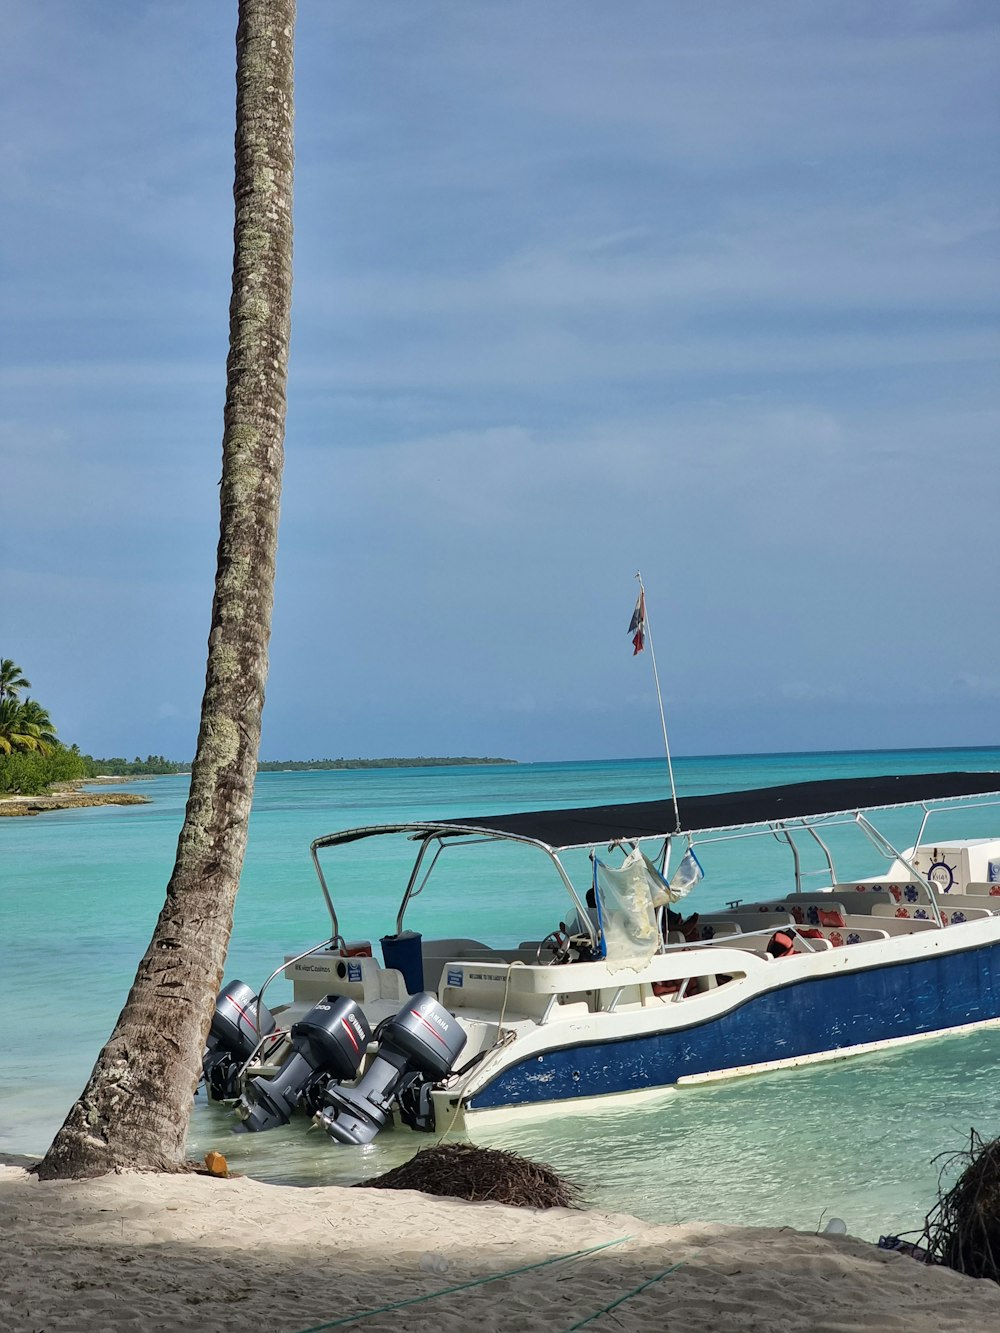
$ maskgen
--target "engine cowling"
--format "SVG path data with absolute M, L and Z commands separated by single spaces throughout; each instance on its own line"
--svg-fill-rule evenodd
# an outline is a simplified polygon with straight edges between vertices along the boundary
M 203 1058 L 203 1075 L 210 1096 L 216 1100 L 228 1100 L 239 1096 L 239 1072 L 264 1037 L 275 1031 L 277 1023 L 265 1004 L 259 1004 L 257 995 L 250 986 L 239 980 L 233 980 L 226 985 L 218 996 Z
M 251 1079 L 235 1109 L 240 1121 L 234 1132 L 260 1132 L 288 1123 L 292 1113 L 301 1106 L 311 1109 L 318 1105 L 324 1091 L 331 1082 L 356 1078 L 372 1034 L 366 1017 L 355 1001 L 329 994 L 292 1027 L 290 1034 L 292 1050 L 276 1075 L 270 1078 Z
M 393 1100 L 405 1089 L 412 1095 L 414 1084 L 420 1079 L 430 1082 L 439 1080 L 451 1071 L 467 1040 L 467 1036 L 455 1017 L 441 1005 L 433 994 L 425 991 L 407 1002 L 384 1028 L 377 1052 L 363 1076 L 354 1087 L 331 1086 L 326 1089 L 325 1104 L 314 1119 L 335 1141 L 351 1144 L 369 1143 L 384 1126 L 389 1117 Z

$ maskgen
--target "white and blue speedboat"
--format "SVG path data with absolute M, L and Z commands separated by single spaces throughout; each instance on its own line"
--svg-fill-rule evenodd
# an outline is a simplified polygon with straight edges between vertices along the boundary
M 270 1013 L 258 992 L 235 982 L 222 994 L 213 1027 L 215 1096 L 236 1098 L 243 1129 L 267 1128 L 305 1109 L 341 1142 L 367 1142 L 391 1117 L 423 1129 L 473 1128 L 477 1118 L 619 1094 L 635 1094 L 859 1054 L 939 1034 L 1000 1024 L 1000 838 L 929 840 L 935 817 L 946 811 L 1000 804 L 1000 773 L 948 773 L 824 781 L 663 801 L 353 828 L 316 839 L 311 850 L 332 927 L 328 940 L 277 968 L 293 984 L 292 1004 Z M 407 915 L 419 893 L 431 898 L 442 865 L 469 848 L 513 843 L 538 853 L 538 895 L 554 889 L 552 934 L 510 946 L 472 938 L 429 938 L 407 928 Z M 749 858 L 758 837 L 784 842 L 790 854 L 789 882 L 748 902 L 735 881 L 728 907 L 685 917 L 677 903 L 699 880 L 699 847 L 731 837 Z M 400 842 L 408 857 L 370 856 L 373 879 L 364 896 L 384 895 L 386 867 L 401 867 L 401 902 L 380 943 L 346 940 L 334 899 L 334 861 L 372 839 Z M 865 834 L 887 868 L 865 880 L 839 880 L 830 846 L 832 829 L 849 824 Z M 913 845 L 898 851 L 876 826 L 877 813 L 903 807 L 914 813 Z M 822 887 L 806 887 L 805 848 L 825 871 Z M 501 893 L 496 899 L 498 936 L 510 938 L 510 917 Z M 566 868 L 573 859 L 586 867 L 583 877 Z

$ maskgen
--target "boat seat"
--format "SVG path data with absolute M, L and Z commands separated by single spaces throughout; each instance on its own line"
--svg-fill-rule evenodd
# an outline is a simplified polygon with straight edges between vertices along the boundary
M 870 929 L 874 926 L 888 934 L 912 934 L 917 930 L 937 930 L 937 924 L 931 915 L 931 909 L 927 908 L 928 916 L 922 917 L 906 917 L 896 916 L 896 902 L 884 902 L 882 911 L 873 907 L 871 917 L 860 917 Z M 848 916 L 848 924 L 851 924 L 852 918 Z M 860 918 L 853 917 L 856 922 Z
M 672 930 L 668 932 L 666 942 L 669 946 L 710 943 L 717 939 L 724 939 L 729 940 L 741 933 L 738 929 L 717 931 L 715 935 L 709 936 L 700 933 L 690 941 L 683 932 L 678 930 Z
M 965 893 L 970 896 L 979 897 L 987 897 L 1000 898 L 1000 883 L 996 882 L 978 881 L 969 881 L 965 886 Z
M 891 900 L 900 904 L 927 904 L 931 902 L 931 895 L 926 885 L 918 882 L 904 882 L 900 884 L 892 884 L 888 886 L 888 893 Z
M 743 933 L 739 922 L 731 920 L 713 920 L 699 921 L 695 938 L 700 941 L 708 941 L 724 937 L 729 937 Z M 670 932 L 671 935 L 680 932 Z
M 816 927 L 839 927 L 846 915 L 846 908 L 844 903 L 830 896 L 815 898 L 791 894 L 779 906 L 791 913 L 795 924 Z
M 895 896 L 893 890 L 898 890 L 906 886 L 907 881 L 859 881 L 833 884 L 831 892 L 836 896 L 842 892 L 847 894 L 858 893 L 876 895 L 888 895 Z
M 831 896 L 838 896 L 842 893 L 865 893 L 882 894 L 887 892 L 889 888 L 889 882 L 856 881 L 852 882 L 839 882 L 832 885 L 831 890 Z
M 889 938 L 889 931 L 882 926 L 877 927 L 849 925 L 845 924 L 843 932 L 845 944 L 850 944 Z
M 885 929 L 871 927 L 871 917 L 864 917 L 860 919 L 866 923 L 862 926 L 851 924 L 852 918 L 846 916 L 842 927 L 803 927 L 803 929 L 820 930 L 822 939 L 828 942 L 830 946 L 837 948 L 852 944 L 888 938 L 890 933 Z M 813 944 L 819 940 L 811 940 Z
M 846 910 L 846 915 L 869 915 L 877 902 L 891 901 L 885 886 L 873 886 L 859 884 L 855 886 L 838 884 L 834 888 L 836 900 L 842 903 Z
M 841 896 L 848 908 L 848 920 L 866 914 L 882 917 L 895 917 L 897 906 L 910 911 L 898 913 L 902 917 L 915 915 L 913 908 L 928 908 L 927 915 L 933 920 L 933 913 L 929 910 L 931 898 L 925 885 L 905 882 L 889 885 L 886 892 L 875 894 L 864 892 L 860 885 L 856 893 L 841 889 Z M 977 886 L 977 892 L 935 894 L 935 900 L 942 909 L 966 911 L 984 909 L 1000 912 L 1000 884 Z M 996 890 L 991 903 L 987 894 L 990 889 Z M 972 888 L 971 884 L 966 886 L 967 891 Z
M 456 937 L 450 938 L 423 940 L 422 949 L 424 980 L 424 989 L 437 993 L 442 972 L 447 963 L 460 961 L 479 962 L 509 962 L 516 956 L 517 950 L 498 951 L 480 941 L 468 938 Z
M 917 881 L 886 884 L 886 895 L 881 901 L 912 907 L 931 904 L 931 894 L 926 885 Z M 966 884 L 961 890 L 946 892 L 935 892 L 934 899 L 942 907 L 946 906 L 951 909 L 980 908 L 986 906 L 981 900 L 983 895 L 981 891 L 969 894 L 970 885 Z M 1000 899 L 1000 885 L 984 885 L 987 892 L 991 888 L 997 890 L 996 896 Z M 873 885 L 869 889 L 881 888 Z M 1000 910 L 999 902 L 996 910 Z
M 956 906 L 950 898 L 945 905 L 941 904 L 940 909 L 942 919 L 946 925 L 962 924 L 967 921 L 980 919 L 994 915 L 994 911 L 987 907 L 974 907 Z
M 718 919 L 739 926 L 742 934 L 767 931 L 785 925 L 795 925 L 792 915 L 786 908 L 776 911 L 741 910 L 737 912 L 727 912 L 725 918 Z M 705 919 L 705 924 L 717 924 L 710 916 Z
M 965 912 L 986 910 L 992 913 L 1000 913 L 1000 894 L 993 898 L 981 895 L 950 893 L 946 895 L 936 895 L 936 901 L 941 909 L 946 909 L 950 911 L 960 910 Z
M 833 941 L 824 936 L 804 938 L 800 935 L 796 935 L 793 953 L 798 954 L 817 953 L 831 950 L 834 946 Z
M 848 931 L 869 930 L 875 928 L 885 931 L 888 936 L 895 936 L 903 934 L 911 934 L 926 928 L 936 928 L 936 924 L 931 917 L 925 919 L 908 917 L 900 918 L 895 915 L 895 904 L 882 904 L 887 910 L 883 912 L 873 910 L 871 914 L 849 914 L 846 919 Z
M 926 921 L 936 925 L 931 904 L 913 903 L 903 903 L 897 904 L 890 902 L 877 904 L 873 909 L 873 917 L 909 920 L 915 923 Z M 942 921 L 944 925 L 961 924 L 969 920 L 985 918 L 995 914 L 987 907 L 957 907 L 950 900 L 945 904 L 938 904 Z
M 933 913 L 929 903 L 898 903 L 891 899 L 887 901 L 876 903 L 872 908 L 872 917 L 923 920 L 933 920 Z

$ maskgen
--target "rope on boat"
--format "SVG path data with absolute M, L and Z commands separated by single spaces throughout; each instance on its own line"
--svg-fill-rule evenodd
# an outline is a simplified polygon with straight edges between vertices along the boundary
M 497 1023 L 497 1032 L 492 1045 L 480 1054 L 477 1067 L 480 1073 L 483 1067 L 496 1052 L 509 1044 L 509 1037 L 504 1037 L 502 1026 L 508 1001 L 512 972 L 513 968 L 526 966 L 519 960 L 512 960 L 507 967 L 503 999 Z M 461 1085 L 456 1085 L 457 1098 L 450 1120 L 446 1128 L 439 1133 L 437 1141 L 439 1145 L 452 1132 L 462 1109 Z
M 620 1297 L 610 1304 L 600 1309 L 586 1318 L 570 1326 L 566 1333 L 572 1333 L 587 1326 L 602 1315 L 609 1313 L 629 1299 L 684 1266 L 683 1262 L 678 1262 Z
M 627 1235 L 622 1237 L 565 1255 L 558 1256 L 485 1277 L 464 1282 L 434 1292 L 353 1314 L 300 1331 L 300 1333 L 321 1333 L 321 1331 L 344 1326 L 378 1314 L 389 1312 L 443 1296 L 557 1263 L 575 1260 L 626 1242 L 633 1237 Z

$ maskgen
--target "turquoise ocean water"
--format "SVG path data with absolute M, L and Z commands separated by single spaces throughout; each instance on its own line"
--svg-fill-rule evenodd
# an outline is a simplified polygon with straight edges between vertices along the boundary
M 667 1222 L 693 1219 L 814 1228 L 823 1212 L 845 1218 L 852 1233 L 868 1237 L 918 1226 L 937 1193 L 936 1155 L 963 1147 L 973 1125 L 986 1137 L 1000 1136 L 1000 1030 L 927 1041 L 898 1051 L 664 1094 L 639 1104 L 537 1115 L 477 1133 L 478 1140 L 545 1159 L 581 1182 L 591 1203 Z M 81 1087 L 120 1007 L 154 924 L 172 863 L 187 790 L 186 778 L 161 778 L 129 787 L 152 797 L 151 806 L 103 807 L 0 822 L 0 999 L 5 1017 L 6 1057 L 0 1083 L 0 1152 L 42 1152 Z M 312 838 L 341 828 L 423 817 L 447 817 L 663 796 L 666 770 L 662 759 L 610 762 L 261 774 L 227 972 L 258 987 L 286 953 L 307 948 L 328 935 L 329 921 L 307 851 Z M 554 877 L 533 875 L 518 853 L 504 860 L 479 849 L 463 852 L 435 894 L 435 879 L 406 921 L 431 935 L 468 935 L 503 944 L 546 933 L 565 915 L 567 899 Z M 192 1154 L 220 1147 L 234 1168 L 264 1179 L 297 1183 L 348 1183 L 395 1165 L 429 1140 L 388 1131 L 365 1149 L 336 1146 L 301 1123 L 261 1136 L 230 1136 L 226 1113 L 199 1102 L 192 1121 Z M 825 777 L 959 769 L 1000 770 L 1000 749 L 681 758 L 675 762 L 679 788 L 687 794 Z M 345 936 L 376 939 L 392 929 L 408 862 L 404 848 L 378 852 L 371 843 L 326 858 Z M 690 903 L 707 910 L 735 897 L 792 888 L 790 855 L 772 839 L 701 847 L 707 874 Z M 841 877 L 879 873 L 886 867 L 854 830 L 830 833 Z M 927 832 L 935 837 L 1000 835 L 1000 808 L 984 815 L 942 815 Z M 875 821 L 899 847 L 914 840 L 914 817 L 896 811 Z M 277 1002 L 286 993 L 278 981 L 267 998 Z

